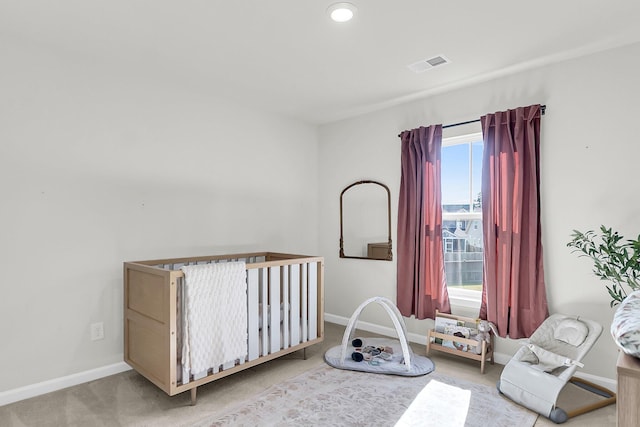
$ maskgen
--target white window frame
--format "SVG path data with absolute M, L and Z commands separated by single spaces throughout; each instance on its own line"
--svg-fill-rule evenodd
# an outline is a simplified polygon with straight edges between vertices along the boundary
M 481 302 L 482 292 L 473 290 L 464 289 L 460 289 L 453 287 L 447 287 L 451 305 L 471 309 L 479 309 Z M 482 132 L 476 132 L 453 137 L 443 138 L 442 143 L 443 148 L 455 145 L 464 144 L 469 144 L 471 150 L 471 143 L 483 139 Z M 453 213 L 443 212 L 442 217 L 443 220 L 467 219 L 482 219 L 482 214 L 477 212 L 461 213 Z M 470 191 L 469 201 L 473 201 L 472 187 Z M 471 177 L 472 169 L 472 161 L 470 161 L 469 168 Z

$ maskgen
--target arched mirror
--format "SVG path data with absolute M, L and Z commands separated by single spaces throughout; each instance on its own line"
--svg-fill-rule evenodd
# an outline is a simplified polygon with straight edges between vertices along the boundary
M 363 180 L 349 185 L 341 192 L 340 199 L 340 258 L 349 258 L 383 260 L 392 261 L 391 219 L 390 210 L 390 192 L 387 186 L 379 182 L 368 180 Z

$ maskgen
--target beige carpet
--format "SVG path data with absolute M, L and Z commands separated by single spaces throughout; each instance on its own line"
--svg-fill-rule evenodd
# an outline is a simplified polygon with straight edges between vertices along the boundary
M 494 387 L 469 382 L 442 375 L 436 372 L 421 377 L 405 377 L 340 370 L 326 366 L 321 366 L 270 388 L 237 404 L 224 412 L 196 423 L 196 427 L 233 426 L 298 426 L 302 425 L 327 426 L 395 426 L 440 426 L 525 427 L 534 425 L 537 415 L 500 396 Z

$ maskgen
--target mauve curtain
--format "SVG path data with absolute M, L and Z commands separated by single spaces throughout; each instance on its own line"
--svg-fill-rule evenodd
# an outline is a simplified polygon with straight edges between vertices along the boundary
M 548 308 L 545 289 L 541 235 L 539 181 L 540 118 L 541 114 L 540 104 L 486 115 L 481 118 L 484 144 L 482 191 L 483 228 L 484 234 L 484 281 L 480 317 L 495 323 L 500 336 L 514 338 L 529 337 L 548 316 Z
M 444 272 L 444 258 L 442 236 L 441 178 L 440 174 L 441 160 L 442 124 L 401 132 L 401 179 L 399 195 L 398 222 L 397 275 L 397 305 L 402 315 L 408 317 L 414 314 L 417 319 L 434 318 L 436 309 L 441 312 L 450 313 L 450 307 Z

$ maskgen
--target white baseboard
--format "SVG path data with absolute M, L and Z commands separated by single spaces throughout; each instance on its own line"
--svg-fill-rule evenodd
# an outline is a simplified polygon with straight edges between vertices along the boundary
M 94 369 L 26 386 L 2 392 L 0 392 L 0 406 L 2 406 L 22 400 L 34 397 L 73 386 L 105 377 L 126 371 L 132 368 L 124 362 L 120 362 L 115 364 L 109 365 Z
M 398 337 L 395 328 L 387 327 L 364 321 L 358 320 L 356 327 L 361 330 L 392 337 Z M 583 379 L 591 382 L 615 392 L 617 388 L 617 381 L 612 379 L 593 375 L 581 372 L 577 376 Z M 350 319 L 348 318 L 328 313 L 325 313 L 324 317 L 325 321 L 345 326 L 347 325 Z M 407 333 L 407 339 L 411 342 L 426 346 L 426 336 L 414 333 Z M 512 357 L 512 355 L 494 352 L 494 362 L 498 364 L 505 365 Z
M 575 376 L 577 377 L 591 382 L 607 389 L 617 394 L 617 380 L 612 379 L 593 375 L 586 373 L 580 372 Z
M 397 337 L 396 331 L 394 328 L 382 326 L 375 324 L 358 320 L 357 329 L 379 334 L 386 336 Z M 325 321 L 328 322 L 345 326 L 347 325 L 350 319 L 341 316 L 325 313 L 324 316 Z M 407 339 L 411 342 L 426 345 L 426 337 L 415 333 L 407 333 Z

